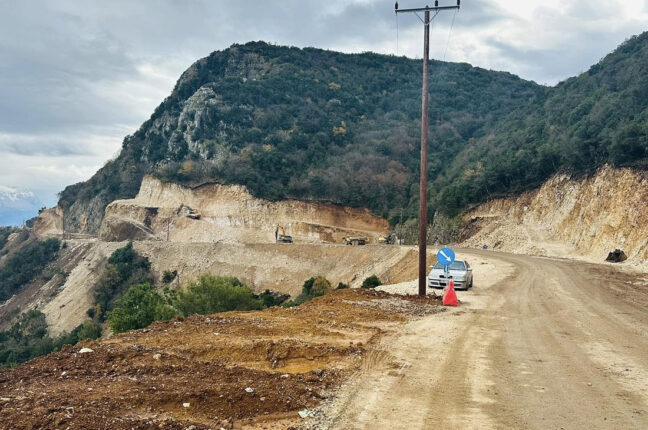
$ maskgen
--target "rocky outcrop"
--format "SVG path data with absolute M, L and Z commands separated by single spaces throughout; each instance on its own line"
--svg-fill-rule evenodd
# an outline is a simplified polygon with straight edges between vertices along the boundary
M 35 235 L 40 238 L 59 237 L 63 237 L 63 223 L 64 213 L 63 209 L 58 206 L 42 211 L 36 219 L 33 226 L 32 230 Z
M 330 204 L 289 200 L 273 202 L 253 197 L 243 186 L 208 184 L 193 189 L 170 183 L 165 183 L 148 175 L 143 181 L 138 195 L 133 199 L 116 201 L 108 205 L 100 231 L 100 239 L 107 241 L 138 240 L 156 240 L 180 242 L 268 243 L 274 242 L 277 223 L 285 228 L 286 234 L 291 235 L 296 242 L 307 243 L 319 243 L 323 242 L 340 243 L 344 235 L 360 235 L 369 237 L 371 241 L 389 231 L 389 225 L 386 220 L 372 215 L 369 211 Z
M 578 179 L 563 174 L 553 177 L 538 190 L 526 193 L 514 198 L 493 200 L 464 215 L 466 246 L 481 246 L 485 244 L 495 249 L 531 254 L 566 257 L 584 257 L 597 261 L 604 261 L 609 252 L 618 248 L 623 249 L 629 258 L 629 262 L 638 265 L 646 265 L 648 258 L 648 172 L 626 169 L 617 169 L 606 166 L 590 177 Z

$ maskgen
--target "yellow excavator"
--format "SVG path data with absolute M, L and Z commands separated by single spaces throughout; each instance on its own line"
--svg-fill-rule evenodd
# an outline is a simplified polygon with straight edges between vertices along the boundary
M 275 231 L 275 237 L 276 243 L 293 243 L 292 237 L 290 235 L 286 235 L 285 233 L 285 229 L 277 223 Z

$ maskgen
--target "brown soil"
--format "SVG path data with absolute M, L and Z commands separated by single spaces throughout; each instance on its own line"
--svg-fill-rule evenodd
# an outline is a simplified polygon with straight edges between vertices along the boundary
M 38 358 L 12 370 L 0 371 L 0 422 L 11 423 L 12 428 L 186 428 L 193 425 L 197 428 L 291 428 L 301 422 L 298 411 L 315 407 L 346 377 L 359 368 L 362 359 L 389 329 L 405 322 L 410 318 L 439 311 L 436 298 L 401 297 L 378 291 L 342 290 L 292 309 L 274 308 L 261 312 L 227 313 L 154 324 L 146 329 L 130 332 L 98 342 L 90 342 L 65 348 L 62 352 Z M 94 352 L 79 354 L 81 347 L 90 347 Z

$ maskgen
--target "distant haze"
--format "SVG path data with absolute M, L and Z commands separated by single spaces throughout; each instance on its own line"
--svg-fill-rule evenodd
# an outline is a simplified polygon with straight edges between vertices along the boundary
M 117 154 L 124 136 L 134 132 L 168 94 L 181 73 L 195 60 L 236 43 L 258 40 L 301 47 L 312 46 L 346 52 L 372 51 L 420 58 L 422 25 L 414 15 L 398 16 L 398 45 L 393 1 L 362 0 L 240 1 L 196 0 L 185 2 L 155 0 L 125 1 L 35 1 L 2 3 L 0 11 L 0 224 L 18 224 L 37 213 L 39 206 L 56 204 L 56 193 L 69 184 L 87 179 L 108 159 Z M 437 16 L 432 31 L 432 56 L 437 59 L 465 62 L 485 68 L 508 71 L 549 86 L 584 71 L 626 39 L 648 29 L 648 0 L 573 1 L 464 0 L 456 18 L 451 11 Z M 426 1 L 400 0 L 401 8 L 423 6 Z M 443 4 L 453 4 L 455 0 L 439 1 Z M 449 32 L 454 17 L 453 32 Z

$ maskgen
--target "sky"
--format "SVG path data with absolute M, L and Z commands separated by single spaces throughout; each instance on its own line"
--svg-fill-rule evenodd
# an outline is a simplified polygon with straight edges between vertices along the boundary
M 422 24 L 414 14 L 394 14 L 393 0 L 284 0 L 278 1 L 226 0 L 76 0 L 0 1 L 0 217 L 19 205 L 26 214 L 37 206 L 55 206 L 58 192 L 68 185 L 87 179 L 107 161 L 117 155 L 124 137 L 133 133 L 171 91 L 180 74 L 197 59 L 236 43 L 260 40 L 282 45 L 305 47 L 309 46 L 352 53 L 369 51 L 422 58 Z M 487 69 L 507 71 L 547 86 L 583 72 L 628 38 L 648 29 L 648 0 L 489 0 L 463 0 L 461 11 L 439 13 L 433 24 L 431 36 L 431 57 L 436 59 L 469 63 Z M 400 0 L 400 9 L 426 5 L 419 0 Z M 454 4 L 456 0 L 440 0 L 441 5 Z

